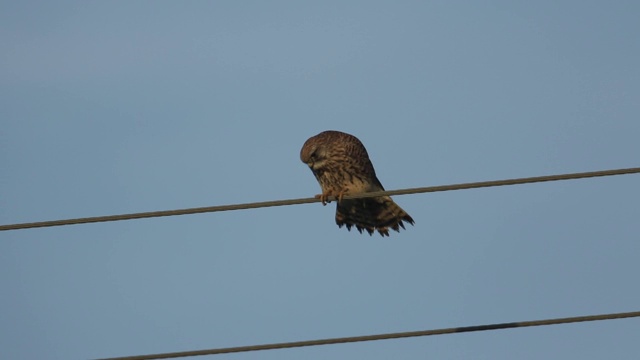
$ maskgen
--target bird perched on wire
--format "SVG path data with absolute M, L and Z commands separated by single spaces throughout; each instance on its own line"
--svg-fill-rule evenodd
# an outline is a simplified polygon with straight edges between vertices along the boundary
M 301 161 L 308 165 L 319 183 L 323 193 L 315 196 L 325 205 L 329 202 L 328 197 L 333 196 L 338 199 L 336 210 L 336 222 L 339 227 L 345 225 L 349 231 L 353 225 L 361 234 L 364 229 L 371 235 L 377 230 L 381 236 L 389 236 L 388 230 L 392 229 L 399 232 L 400 227 L 405 228 L 403 221 L 413 225 L 415 221 L 388 196 L 357 199 L 343 199 L 343 195 L 381 191 L 385 190 L 377 178 L 374 169 L 364 145 L 354 136 L 340 131 L 325 131 L 308 139 L 304 144 L 300 153 Z

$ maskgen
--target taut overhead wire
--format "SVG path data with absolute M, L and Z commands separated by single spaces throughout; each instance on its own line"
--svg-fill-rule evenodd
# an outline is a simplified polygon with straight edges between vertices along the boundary
M 0 225 L 0 231 L 79 224 L 115 221 L 180 215 L 260 208 L 311 203 L 321 201 L 316 198 L 301 198 L 296 199 L 260 202 L 204 207 L 159 211 L 90 217 L 37 222 Z M 350 199 L 383 196 L 388 196 L 435 192 L 502 186 L 554 181 L 579 179 L 627 174 L 640 173 L 640 167 L 632 168 L 576 173 L 553 175 L 480 182 L 414 188 L 386 191 L 344 195 L 343 199 Z M 329 200 L 335 200 L 335 197 L 329 197 Z

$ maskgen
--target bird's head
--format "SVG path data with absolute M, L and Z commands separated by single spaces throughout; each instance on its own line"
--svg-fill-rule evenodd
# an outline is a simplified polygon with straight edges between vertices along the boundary
M 310 139 L 306 141 L 301 150 L 300 157 L 302 162 L 306 164 L 313 170 L 317 170 L 323 168 L 326 164 L 328 157 L 328 152 L 326 146 L 315 141 L 314 142 L 314 138 L 310 138 Z

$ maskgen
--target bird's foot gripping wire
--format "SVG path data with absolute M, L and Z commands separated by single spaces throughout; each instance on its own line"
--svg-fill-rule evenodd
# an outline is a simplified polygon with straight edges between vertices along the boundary
M 321 203 L 322 201 L 323 206 L 327 204 L 329 202 L 331 202 L 327 200 L 328 195 L 324 193 L 322 194 L 318 194 L 314 196 L 316 199 L 320 199 Z
M 315 198 L 320 199 L 320 200 L 324 206 L 325 205 L 331 202 L 330 197 L 335 197 L 339 203 L 341 202 L 344 196 L 348 191 L 346 190 L 342 190 L 336 195 L 333 194 L 335 193 L 328 191 L 330 192 L 324 192 L 320 194 L 314 196 Z

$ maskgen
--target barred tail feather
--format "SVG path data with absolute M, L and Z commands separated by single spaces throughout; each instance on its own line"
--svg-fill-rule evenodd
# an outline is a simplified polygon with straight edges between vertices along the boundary
M 349 231 L 353 226 L 361 233 L 365 230 L 371 235 L 377 230 L 381 236 L 389 236 L 389 228 L 399 232 L 401 227 L 405 229 L 403 221 L 413 225 L 415 221 L 388 196 L 380 197 L 360 199 L 349 199 L 343 200 L 337 204 L 336 213 L 336 224 L 341 228 L 344 224 Z

